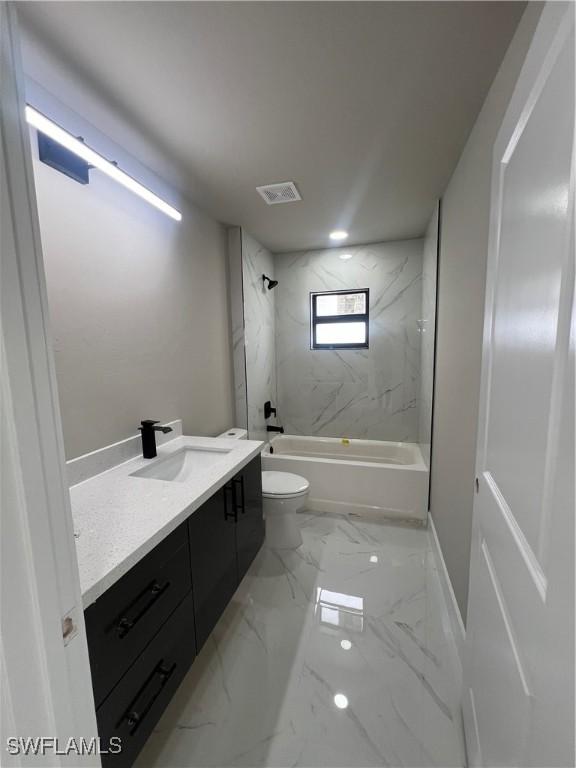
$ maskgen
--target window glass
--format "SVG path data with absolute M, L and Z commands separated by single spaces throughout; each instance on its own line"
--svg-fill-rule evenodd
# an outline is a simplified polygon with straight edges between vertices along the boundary
M 311 294 L 311 349 L 341 349 L 368 348 L 369 324 L 369 294 L 368 289 L 357 290 L 324 292 Z
M 358 314 L 366 314 L 366 292 L 359 293 L 343 293 L 321 294 L 317 295 L 316 304 L 316 313 L 318 317 L 328 316 Z
M 316 327 L 316 340 L 317 344 L 332 344 L 336 345 L 343 344 L 366 344 L 366 324 L 363 320 L 362 322 L 328 323 L 318 324 Z

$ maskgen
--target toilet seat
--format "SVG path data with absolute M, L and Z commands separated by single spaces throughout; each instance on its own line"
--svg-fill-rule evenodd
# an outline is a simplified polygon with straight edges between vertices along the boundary
M 309 487 L 309 482 L 303 477 L 292 473 L 276 471 L 262 471 L 262 493 L 264 498 L 281 499 L 285 499 L 296 498 L 307 494 Z

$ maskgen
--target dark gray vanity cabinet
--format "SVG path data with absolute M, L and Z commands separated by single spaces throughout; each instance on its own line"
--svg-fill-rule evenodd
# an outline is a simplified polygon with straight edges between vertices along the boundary
M 238 581 L 242 579 L 262 545 L 265 534 L 265 525 L 263 516 L 262 497 L 262 474 L 260 456 L 258 459 L 251 462 L 235 477 L 233 481 L 235 496 L 240 499 L 236 530 L 236 544 L 238 568 Z
M 194 586 L 194 607 L 197 647 L 201 649 L 238 586 L 238 578 L 236 544 L 236 521 L 238 513 L 235 503 L 232 482 L 229 482 L 189 518 L 190 554 L 191 569 Z
M 190 549 L 196 626 L 196 638 L 198 650 L 202 647 L 263 543 L 264 537 L 264 524 L 262 504 L 261 461 L 258 457 L 253 460 L 215 495 L 189 518 Z
M 90 606 L 85 610 L 85 617 L 99 735 L 105 749 L 113 736 L 122 738 L 122 752 L 101 755 L 103 767 L 123 768 L 131 766 L 164 709 L 224 610 L 265 538 L 261 491 L 261 461 L 259 455 L 222 488 L 218 491 Z
M 196 656 L 192 596 L 190 592 L 115 687 L 97 712 L 98 728 L 102 746 L 109 748 L 111 737 L 121 738 L 122 751 L 116 754 L 102 755 L 102 766 L 117 768 L 130 768 Z
M 162 541 L 85 611 L 85 618 L 90 657 L 93 688 L 96 706 L 100 705 L 115 684 L 146 647 L 178 605 L 191 590 L 192 585 L 189 564 L 189 549 L 186 524 L 182 524 Z

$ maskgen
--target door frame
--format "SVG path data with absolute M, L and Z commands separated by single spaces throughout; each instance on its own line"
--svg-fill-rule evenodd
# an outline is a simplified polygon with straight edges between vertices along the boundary
M 1 507 L 1 592 L 0 657 L 2 665 L 2 765 L 29 764 L 30 757 L 8 754 L 6 738 L 44 737 L 58 739 L 57 746 L 65 750 L 69 739 L 93 739 L 97 729 L 66 468 L 43 261 L 28 129 L 24 119 L 25 93 L 15 4 L 0 3 L 0 70 L 1 74 L 0 147 L 1 216 L 0 227 L 0 437 Z M 55 754 L 55 745 L 47 744 L 43 757 L 33 758 L 37 765 L 101 765 L 96 754 L 80 757 L 72 751 L 68 756 Z

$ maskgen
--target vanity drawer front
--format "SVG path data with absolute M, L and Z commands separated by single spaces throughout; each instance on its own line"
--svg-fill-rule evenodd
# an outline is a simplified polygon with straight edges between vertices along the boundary
M 85 615 L 94 693 L 97 707 L 154 636 L 191 588 L 191 580 L 187 529 L 185 524 L 177 529 L 137 564 L 99 599 L 85 611 Z
M 146 649 L 97 711 L 98 729 L 103 749 L 107 749 L 110 737 L 120 737 L 122 741 L 122 753 L 102 755 L 102 765 L 117 768 L 131 766 L 194 659 L 196 650 L 195 646 L 192 597 L 190 593 L 172 615 Z

